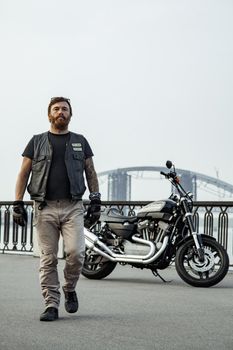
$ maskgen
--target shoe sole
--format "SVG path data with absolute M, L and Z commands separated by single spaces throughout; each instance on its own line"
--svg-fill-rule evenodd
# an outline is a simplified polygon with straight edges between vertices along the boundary
M 40 319 L 40 321 L 45 322 L 51 322 L 59 319 L 57 318 L 53 318 L 55 319 Z

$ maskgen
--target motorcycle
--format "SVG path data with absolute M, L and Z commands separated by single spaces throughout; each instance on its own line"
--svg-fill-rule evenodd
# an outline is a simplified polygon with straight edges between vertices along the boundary
M 171 161 L 167 161 L 166 166 L 170 171 L 166 173 L 161 171 L 162 175 L 172 183 L 176 190 L 168 199 L 155 201 L 139 209 L 136 216 L 124 216 L 115 208 L 107 208 L 101 213 L 100 222 L 90 226 L 86 222 L 84 231 L 86 248 L 84 264 L 82 274 L 88 279 L 103 279 L 113 271 L 117 264 L 128 265 L 142 269 L 150 269 L 154 275 L 165 281 L 158 271 L 165 269 L 173 263 L 179 276 L 188 284 L 197 287 L 209 287 L 217 284 L 224 278 L 228 271 L 229 265 L 229 257 L 223 246 L 217 242 L 214 237 L 196 232 L 192 213 L 193 207 L 192 194 L 184 190 L 176 173 L 175 167 Z

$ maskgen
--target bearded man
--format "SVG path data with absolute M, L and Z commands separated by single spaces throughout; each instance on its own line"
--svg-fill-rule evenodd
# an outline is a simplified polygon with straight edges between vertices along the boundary
M 40 267 L 39 271 L 41 288 L 45 303 L 45 310 L 40 316 L 40 321 L 53 321 L 58 319 L 58 310 L 60 302 L 60 286 L 57 268 L 58 238 L 63 235 L 66 260 L 64 271 L 64 283 L 63 288 L 65 299 L 65 310 L 71 314 L 78 310 L 78 299 L 75 290 L 82 268 L 85 254 L 84 223 L 83 216 L 84 210 L 82 197 L 86 189 L 84 175 L 85 174 L 90 195 L 90 204 L 88 208 L 87 215 L 93 222 L 97 221 L 100 215 L 101 204 L 98 181 L 92 158 L 93 154 L 90 145 L 83 135 L 69 131 L 68 127 L 72 116 L 72 107 L 69 99 L 62 97 L 53 97 L 48 106 L 48 117 L 51 130 L 38 135 L 34 135 L 27 145 L 23 153 L 22 165 L 16 183 L 15 200 L 13 208 L 13 218 L 18 225 L 25 226 L 27 219 L 27 213 L 25 209 L 23 199 L 26 187 L 34 203 L 34 227 L 36 228 L 38 243 L 40 251 Z

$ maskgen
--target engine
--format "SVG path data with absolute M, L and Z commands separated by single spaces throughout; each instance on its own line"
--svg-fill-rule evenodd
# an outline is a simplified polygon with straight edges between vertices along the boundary
M 122 243 L 122 244 L 124 248 L 124 253 L 128 255 L 147 255 L 149 253 L 150 249 L 151 248 L 143 244 L 136 243 L 132 243 L 129 241 L 124 240 Z
M 166 223 L 162 221 L 148 220 L 144 220 L 138 223 L 138 230 L 141 234 L 143 239 L 154 241 L 156 244 L 157 249 L 160 249 L 162 243 L 161 243 L 164 237 L 167 233 L 170 228 L 170 224 Z
M 130 238 L 134 231 L 141 238 L 145 240 L 154 242 L 156 247 L 157 252 L 161 248 L 164 236 L 165 236 L 170 228 L 170 224 L 163 221 L 159 221 L 151 219 L 146 219 L 138 222 L 137 225 L 134 225 L 134 229 L 128 224 L 127 226 L 119 223 L 109 223 L 103 226 L 99 236 L 101 239 L 101 235 L 104 241 L 107 240 L 108 244 L 112 246 L 115 252 L 119 252 L 123 254 L 130 255 L 140 255 L 138 256 L 147 255 L 150 251 L 150 247 L 144 244 L 132 242 Z

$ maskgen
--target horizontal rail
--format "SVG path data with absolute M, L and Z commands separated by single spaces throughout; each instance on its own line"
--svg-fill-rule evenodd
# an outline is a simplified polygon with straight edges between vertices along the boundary
M 195 228 L 197 232 L 204 233 L 216 238 L 227 250 L 230 258 L 230 264 L 233 265 L 233 201 L 196 201 L 194 204 L 194 208 L 193 213 Z M 33 254 L 34 237 L 33 216 L 33 201 L 25 201 L 25 205 L 28 215 L 28 222 L 25 227 L 21 227 L 14 223 L 12 214 L 13 206 L 13 201 L 0 201 L 0 253 L 10 253 Z M 102 201 L 102 208 L 109 208 L 113 207 L 118 209 L 124 215 L 132 216 L 136 215 L 138 210 L 152 201 Z M 89 201 L 84 201 L 84 208 L 88 205 Z

